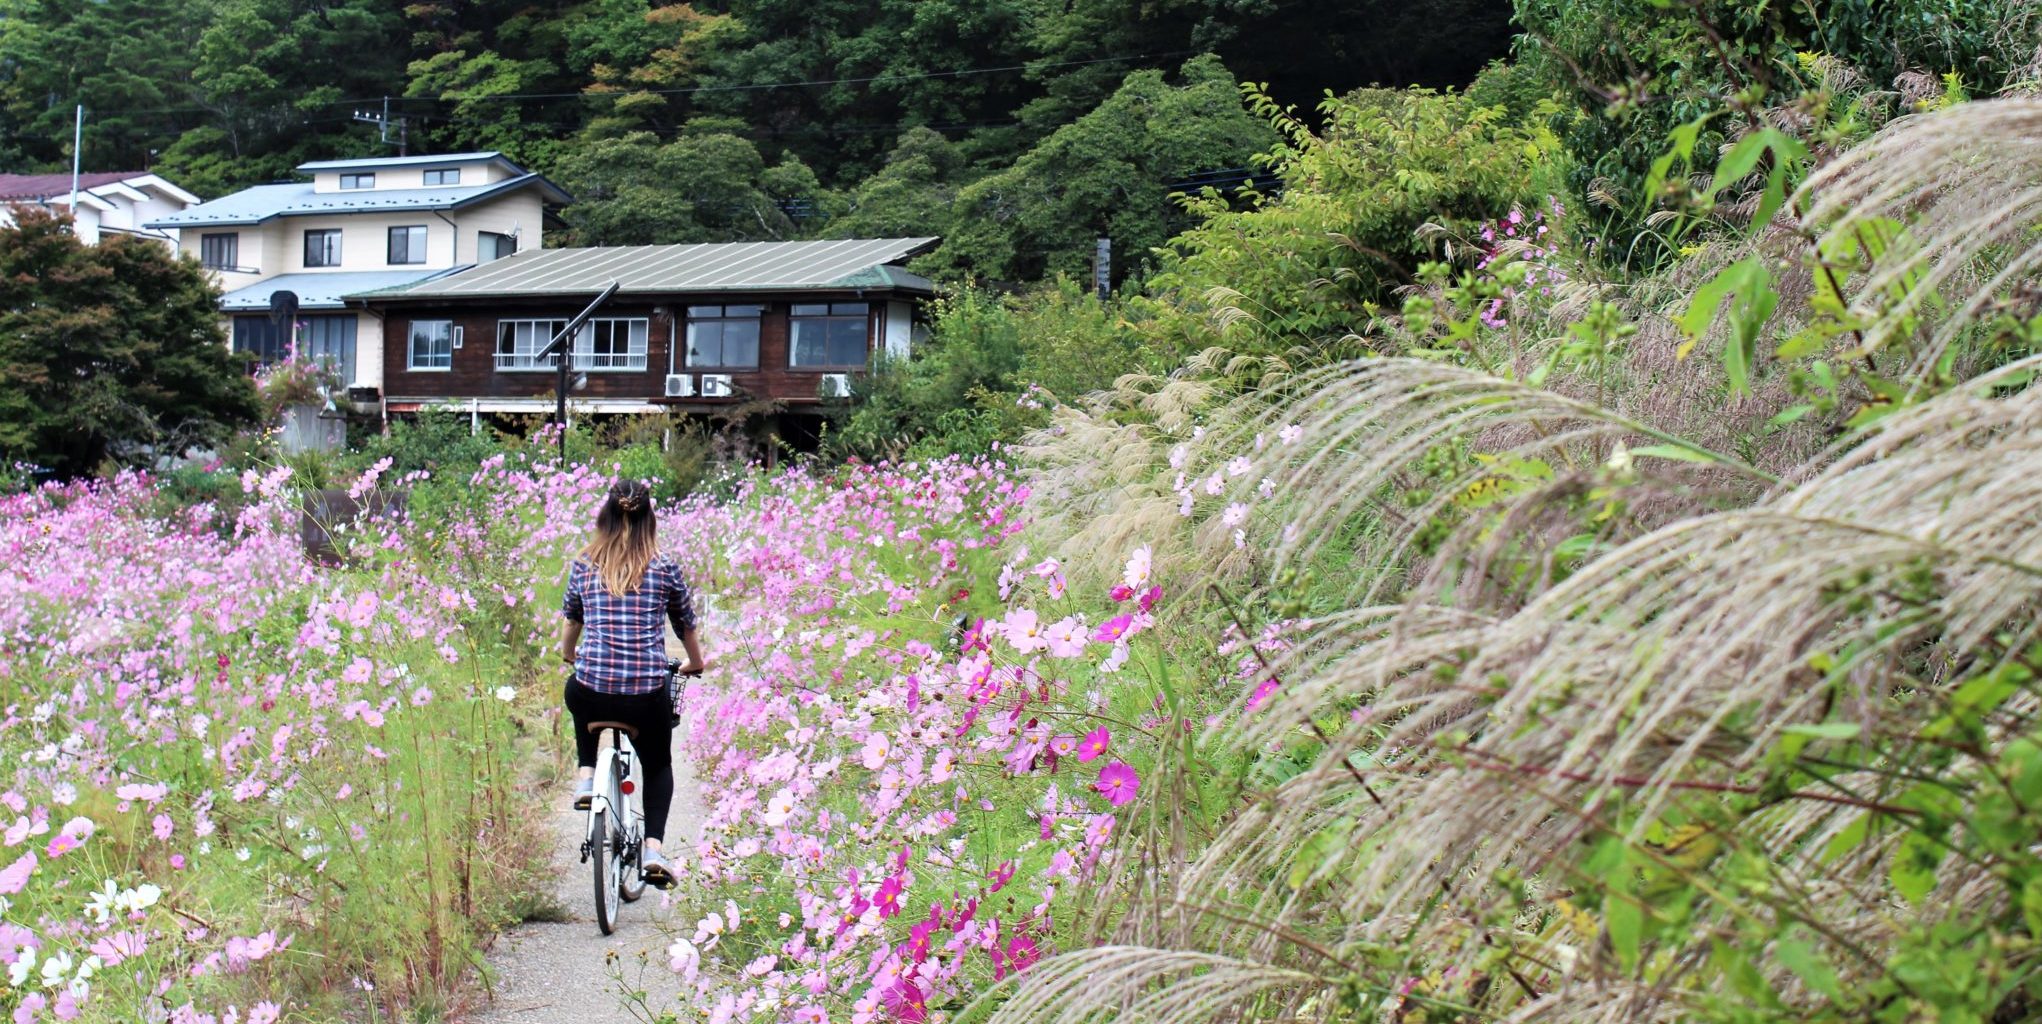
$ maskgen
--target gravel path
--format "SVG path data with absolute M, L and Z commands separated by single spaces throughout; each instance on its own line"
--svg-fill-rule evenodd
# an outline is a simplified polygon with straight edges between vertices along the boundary
M 549 816 L 553 871 L 552 894 L 565 911 L 560 922 L 526 922 L 503 934 L 486 957 L 494 980 L 493 991 L 477 994 L 478 1008 L 457 1019 L 464 1024 L 581 1024 L 589 1022 L 648 1020 L 644 1013 L 626 1007 L 619 996 L 625 985 L 646 992 L 646 1002 L 654 1013 L 676 1007 L 681 980 L 666 968 L 665 939 L 657 925 L 668 917 L 659 890 L 650 888 L 639 902 L 624 905 L 621 924 L 612 936 L 601 936 L 594 919 L 591 868 L 579 861 L 578 850 L 586 824 L 586 813 L 570 809 L 563 788 L 558 809 Z M 706 813 L 690 764 L 676 759 L 675 792 L 668 828 L 668 847 L 690 852 Z

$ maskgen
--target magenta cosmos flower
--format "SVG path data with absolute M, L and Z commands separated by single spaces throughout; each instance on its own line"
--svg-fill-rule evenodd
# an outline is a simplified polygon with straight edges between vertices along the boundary
M 1110 731 L 1102 726 L 1088 733 L 1078 745 L 1078 759 L 1082 762 L 1090 762 L 1105 752 L 1110 742 Z
M 1114 617 L 1101 624 L 1094 633 L 1092 639 L 1102 643 L 1116 643 L 1128 632 L 1133 620 L 1132 614 L 1123 614 Z
M 1134 798 L 1140 783 L 1139 776 L 1131 766 L 1119 761 L 1113 761 L 1103 768 L 1094 787 L 1114 806 L 1121 806 Z

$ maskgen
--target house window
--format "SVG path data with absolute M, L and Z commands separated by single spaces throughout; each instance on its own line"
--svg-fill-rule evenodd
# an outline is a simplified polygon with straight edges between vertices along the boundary
M 426 262 L 426 250 L 427 230 L 426 226 L 405 226 L 389 228 L 388 262 L 393 265 L 408 264 L 422 264 Z
M 304 234 L 304 265 L 309 268 L 318 267 L 338 267 L 341 262 L 341 229 L 336 229 L 307 230 Z
M 550 370 L 553 366 L 550 359 L 542 360 L 535 357 L 568 322 L 563 319 L 499 321 L 495 361 L 496 369 L 500 371 L 517 372 Z
M 357 317 L 352 314 L 301 315 L 293 325 L 280 327 L 267 316 L 236 316 L 232 322 L 232 348 L 252 362 L 264 365 L 279 363 L 290 357 L 294 344 L 301 359 L 324 364 L 338 372 L 344 384 L 354 380 Z
M 344 173 L 339 176 L 339 188 L 343 190 L 371 189 L 375 187 L 375 175 L 371 173 Z
M 304 360 L 323 364 L 338 373 L 342 386 L 354 381 L 357 318 L 354 314 L 301 316 L 298 343 L 299 353 Z
M 869 308 L 867 303 L 833 303 L 829 304 L 795 304 L 790 319 L 790 366 L 809 368 L 862 368 L 867 364 L 869 341 Z
M 250 362 L 265 366 L 285 359 L 287 334 L 267 316 L 236 316 L 232 322 L 232 348 Z
M 687 313 L 687 347 L 685 364 L 690 367 L 737 368 L 757 368 L 759 361 L 760 319 L 763 307 L 756 305 L 729 305 L 725 306 L 690 306 Z
M 582 327 L 576 336 L 574 368 L 578 370 L 599 371 L 644 371 L 646 367 L 647 342 L 649 323 L 647 319 L 621 319 L 593 319 Z
M 483 263 L 514 254 L 517 250 L 517 242 L 515 238 L 507 234 L 483 231 L 478 233 L 477 262 Z
M 200 244 L 200 256 L 202 266 L 208 269 L 221 270 L 231 270 L 238 267 L 238 233 L 209 233 L 201 235 Z
M 407 368 L 414 371 L 450 370 L 456 327 L 449 320 L 431 320 L 427 321 L 412 321 L 410 325 Z
M 424 185 L 428 186 L 460 184 L 460 169 L 429 169 L 424 172 Z

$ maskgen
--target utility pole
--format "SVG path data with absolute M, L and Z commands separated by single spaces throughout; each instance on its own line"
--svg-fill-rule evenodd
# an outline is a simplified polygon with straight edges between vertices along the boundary
M 381 112 L 357 110 L 353 112 L 352 119 L 358 122 L 378 125 L 379 131 L 379 142 L 385 145 L 389 143 L 390 128 L 393 124 L 397 127 L 399 156 L 407 155 L 408 143 L 408 119 L 401 115 L 393 118 L 389 110 L 389 97 L 383 97 Z
M 1102 236 L 1096 239 L 1093 266 L 1093 285 L 1098 298 L 1102 301 L 1108 300 L 1111 293 L 1111 238 Z
M 76 224 L 78 212 L 77 208 L 80 186 L 82 143 L 83 103 L 77 105 L 74 132 L 73 172 L 70 199 L 70 212 Z

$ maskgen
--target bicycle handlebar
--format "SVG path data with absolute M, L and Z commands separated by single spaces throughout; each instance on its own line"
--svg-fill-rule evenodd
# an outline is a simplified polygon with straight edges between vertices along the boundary
M 699 670 L 685 673 L 681 672 L 684 664 L 681 660 L 669 658 L 667 662 L 667 671 L 670 676 L 677 675 L 685 675 L 691 677 L 698 677 L 703 673 Z

